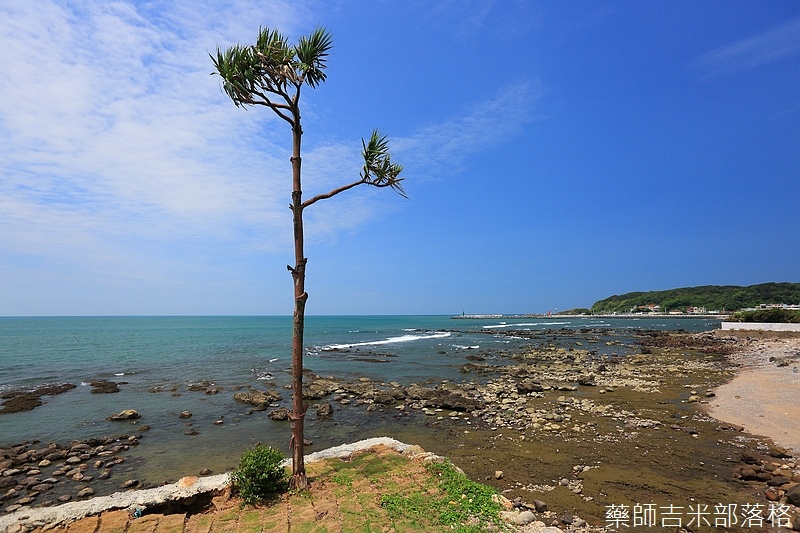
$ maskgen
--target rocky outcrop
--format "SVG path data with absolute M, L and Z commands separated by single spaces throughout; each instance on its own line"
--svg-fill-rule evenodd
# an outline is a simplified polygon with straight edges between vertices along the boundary
M 52 396 L 63 393 L 75 388 L 77 385 L 66 383 L 66 384 L 46 385 L 32 389 L 15 390 L 4 392 L 0 397 L 4 400 L 0 410 L 0 414 L 12 413 L 31 410 L 43 404 L 41 396 Z
M 256 410 L 264 410 L 271 404 L 282 400 L 282 396 L 276 391 L 272 390 L 264 391 L 253 390 L 246 392 L 239 392 L 234 395 L 233 399 L 238 402 L 254 406 Z
M 106 418 L 106 420 L 115 421 L 137 419 L 141 418 L 141 414 L 137 411 L 133 409 L 127 409 Z

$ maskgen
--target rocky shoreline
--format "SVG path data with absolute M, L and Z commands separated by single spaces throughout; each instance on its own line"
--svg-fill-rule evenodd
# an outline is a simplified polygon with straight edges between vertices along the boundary
M 704 413 L 717 388 L 731 378 L 740 364 L 735 355 L 759 341 L 741 332 L 710 332 L 706 333 L 640 332 L 634 344 L 590 331 L 505 332 L 509 335 L 527 335 L 534 341 L 528 350 L 503 355 L 501 363 L 477 352 L 462 366 L 464 381 L 404 385 L 363 379 L 343 380 L 306 373 L 306 400 L 312 405 L 308 415 L 333 421 L 345 411 L 392 417 L 399 433 L 415 431 L 416 440 L 398 436 L 453 459 L 471 478 L 485 480 L 503 492 L 522 511 L 536 512 L 544 502 L 559 517 L 548 522 L 568 529 L 579 515 L 595 528 L 605 524 L 608 505 L 645 503 L 686 504 L 700 497 L 707 503 L 767 503 L 786 506 L 788 524 L 799 531 L 800 458 L 764 439 L 743 433 L 738 425 L 718 422 Z M 0 515 L 27 506 L 52 505 L 68 499 L 90 498 L 93 482 L 110 475 L 142 437 L 137 434 L 60 446 L 25 443 L 0 451 Z M 271 419 L 280 420 L 287 416 L 284 395 L 274 389 L 247 389 L 237 391 L 233 400 L 251 406 L 250 413 L 267 410 Z M 138 486 L 134 473 L 126 473 L 118 489 Z M 790 371 L 800 363 L 792 354 L 778 361 Z M 626 355 L 603 354 L 601 348 L 616 343 Z M 618 338 L 630 339 L 631 332 Z

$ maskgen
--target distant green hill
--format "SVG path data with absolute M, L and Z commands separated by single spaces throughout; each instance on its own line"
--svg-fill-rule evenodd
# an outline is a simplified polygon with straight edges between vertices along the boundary
M 800 283 L 765 283 L 751 286 L 705 286 L 681 288 L 662 291 L 634 292 L 621 295 L 615 295 L 597 302 L 590 309 L 594 313 L 628 312 L 632 309 L 653 304 L 660 306 L 659 312 L 683 310 L 689 307 L 703 307 L 710 311 L 714 310 L 729 312 L 762 304 L 800 304 Z

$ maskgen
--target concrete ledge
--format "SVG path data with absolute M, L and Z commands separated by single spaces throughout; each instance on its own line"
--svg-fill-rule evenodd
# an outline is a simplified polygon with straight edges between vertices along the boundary
M 25 508 L 0 517 L 0 532 L 15 531 L 26 531 L 32 528 L 42 528 L 49 529 L 76 521 L 89 516 L 98 515 L 104 512 L 125 509 L 132 512 L 137 508 L 153 507 L 207 493 L 225 489 L 230 484 L 230 477 L 228 473 L 205 477 L 184 477 L 176 483 L 149 489 L 118 492 L 108 496 L 98 497 L 83 501 L 73 502 L 53 507 Z M 401 453 L 411 446 L 388 437 L 377 437 L 339 446 L 313 453 L 305 456 L 305 463 L 311 463 L 334 457 L 346 457 L 357 451 L 368 449 L 380 444 L 384 445 Z M 291 466 L 291 459 L 284 460 L 284 465 Z
M 773 331 L 800 331 L 800 324 L 796 323 L 767 323 L 745 322 L 721 322 L 721 330 L 750 330 Z

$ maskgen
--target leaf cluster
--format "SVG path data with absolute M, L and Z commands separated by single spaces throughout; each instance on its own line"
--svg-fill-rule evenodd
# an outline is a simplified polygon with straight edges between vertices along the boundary
M 733 314 L 729 317 L 729 321 L 736 322 L 774 323 L 800 323 L 800 311 L 787 309 L 774 308 L 772 309 L 763 309 L 751 311 L 740 311 Z
M 272 108 L 281 117 L 291 122 L 297 121 L 294 113 L 286 114 L 283 110 L 296 111 L 301 87 L 305 84 L 314 88 L 326 80 L 327 59 L 332 45 L 332 36 L 326 29 L 318 28 L 309 35 L 301 37 L 296 45 L 290 45 L 286 37 L 276 30 L 261 27 L 255 45 L 234 45 L 223 51 L 217 48 L 216 55 L 210 55 L 217 73 L 222 79 L 222 88 L 237 106 L 252 105 L 264 105 Z
M 253 505 L 264 501 L 287 488 L 288 475 L 286 469 L 281 465 L 284 457 L 281 451 L 259 444 L 243 453 L 236 468 L 231 474 L 232 485 L 246 504 Z

